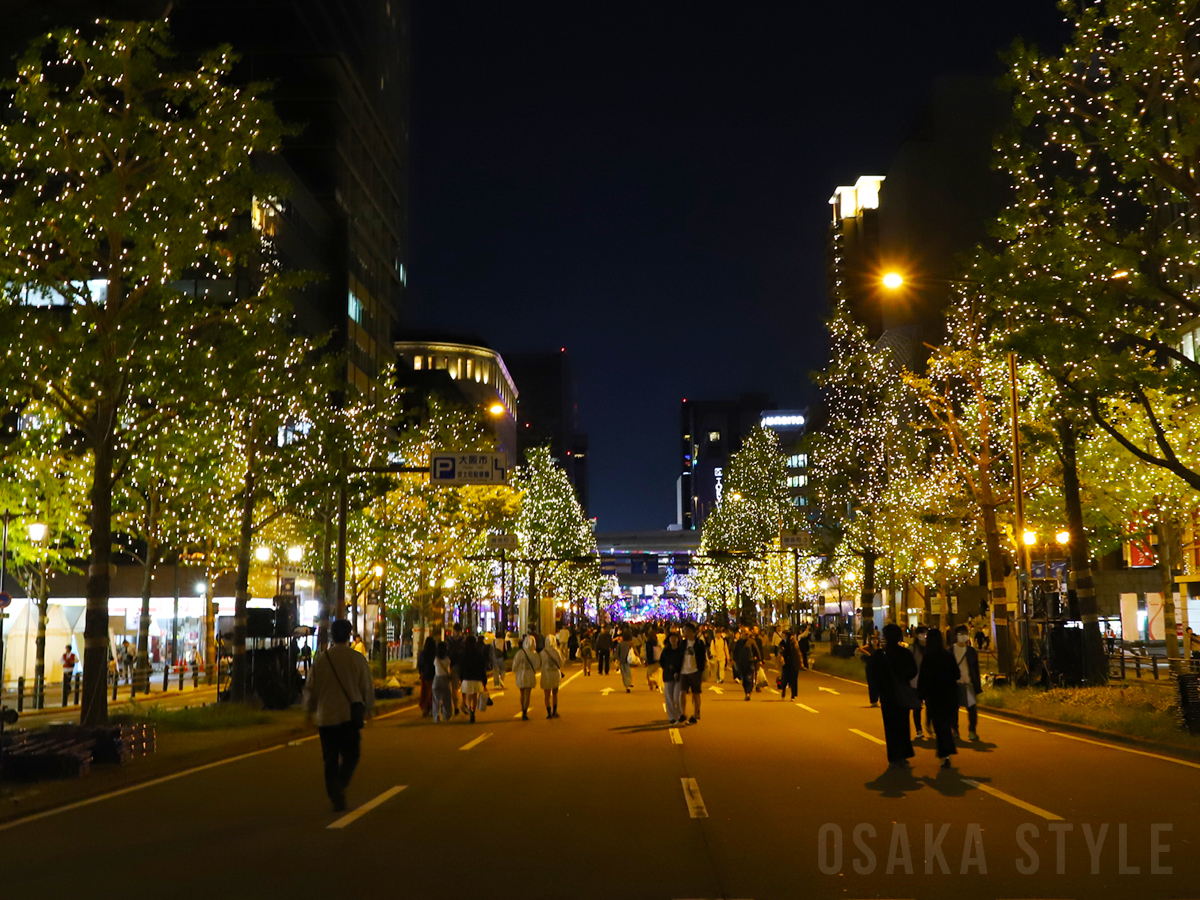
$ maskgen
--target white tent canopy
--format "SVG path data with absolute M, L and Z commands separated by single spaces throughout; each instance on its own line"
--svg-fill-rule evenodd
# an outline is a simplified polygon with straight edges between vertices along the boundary
M 26 603 L 11 621 L 5 640 L 3 679 L 5 683 L 15 682 L 20 676 L 32 683 L 36 667 L 37 607 L 35 603 Z M 46 683 L 59 682 L 62 678 L 61 656 L 68 642 L 78 655 L 82 642 L 82 633 L 74 634 L 60 605 L 52 604 L 48 607 L 46 631 L 45 670 Z

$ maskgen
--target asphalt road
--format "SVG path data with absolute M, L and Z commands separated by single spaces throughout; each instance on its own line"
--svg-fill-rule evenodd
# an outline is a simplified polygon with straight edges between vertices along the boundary
M 570 677 L 560 696 L 560 719 L 520 721 L 513 682 L 474 726 L 462 717 L 438 727 L 408 710 L 374 722 L 365 730 L 363 760 L 349 793 L 350 816 L 332 812 L 322 790 L 316 739 L 275 748 L 55 814 L 0 826 L 0 897 L 22 900 L 76 896 L 94 884 L 93 896 L 250 897 L 327 898 L 357 896 L 550 900 L 564 898 L 747 898 L 1122 898 L 1178 900 L 1200 897 L 1200 765 L 1130 752 L 993 719 L 982 719 L 978 744 L 961 744 L 954 770 L 940 771 L 930 742 L 920 748 L 911 773 L 887 770 L 879 711 L 868 706 L 862 686 L 815 674 L 802 673 L 800 706 L 766 689 L 746 703 L 737 685 L 705 690 L 701 723 L 671 731 L 658 694 L 646 691 L 642 670 L 635 670 L 636 692 L 626 696 L 617 676 Z

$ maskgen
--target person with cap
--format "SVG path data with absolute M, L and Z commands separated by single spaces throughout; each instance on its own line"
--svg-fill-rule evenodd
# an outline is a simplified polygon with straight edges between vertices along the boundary
M 547 718 L 558 718 L 557 701 L 563 663 L 563 657 L 558 648 L 557 637 L 552 633 L 547 635 L 545 644 L 540 654 L 541 684 L 544 693 L 547 712 Z
M 361 752 L 361 721 L 357 721 L 354 707 L 358 704 L 363 717 L 369 715 L 374 705 L 374 688 L 367 659 L 350 646 L 352 626 L 348 620 L 337 618 L 330 626 L 332 645 L 316 659 L 306 686 L 306 713 L 310 720 L 315 716 L 321 746 L 326 790 L 335 810 L 345 810 L 346 804 L 345 793 L 359 760 Z
M 532 690 L 537 685 L 537 673 L 541 665 L 541 657 L 537 649 L 537 643 L 536 636 L 531 625 L 531 632 L 525 639 L 513 659 L 513 673 L 520 695 L 522 719 L 527 722 Z

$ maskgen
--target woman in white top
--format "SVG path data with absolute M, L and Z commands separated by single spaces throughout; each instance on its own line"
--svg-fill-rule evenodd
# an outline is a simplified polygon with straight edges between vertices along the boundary
M 561 672 L 563 664 L 563 658 L 557 646 L 557 637 L 552 634 L 547 636 L 544 648 L 540 653 L 541 677 L 542 687 L 544 691 L 547 714 L 547 718 L 558 718 L 557 705 L 558 692 L 561 681 Z
M 536 638 L 532 634 L 526 637 L 521 647 L 513 658 L 513 673 L 520 695 L 522 714 L 522 720 L 528 720 L 528 713 L 532 690 L 537 684 L 537 672 L 541 665 L 541 657 L 536 648 Z

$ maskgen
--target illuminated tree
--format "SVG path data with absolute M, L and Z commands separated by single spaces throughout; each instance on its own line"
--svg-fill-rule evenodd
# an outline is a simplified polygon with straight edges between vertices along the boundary
M 191 404 L 192 389 L 210 384 L 221 359 L 204 328 L 225 315 L 218 296 L 181 287 L 180 278 L 231 278 L 243 254 L 236 217 L 247 212 L 264 179 L 250 166 L 253 154 L 277 149 L 281 128 L 257 89 L 226 84 L 233 58 L 227 47 L 204 55 L 194 67 L 174 67 L 164 24 L 100 22 L 87 33 L 60 30 L 37 40 L 18 63 L 16 79 L 7 86 L 8 110 L 0 129 L 0 280 L 5 287 L 0 372 L 8 396 L 29 395 L 57 409 L 91 451 L 90 530 L 82 724 L 105 722 L 112 495 L 115 482 L 148 437 Z

